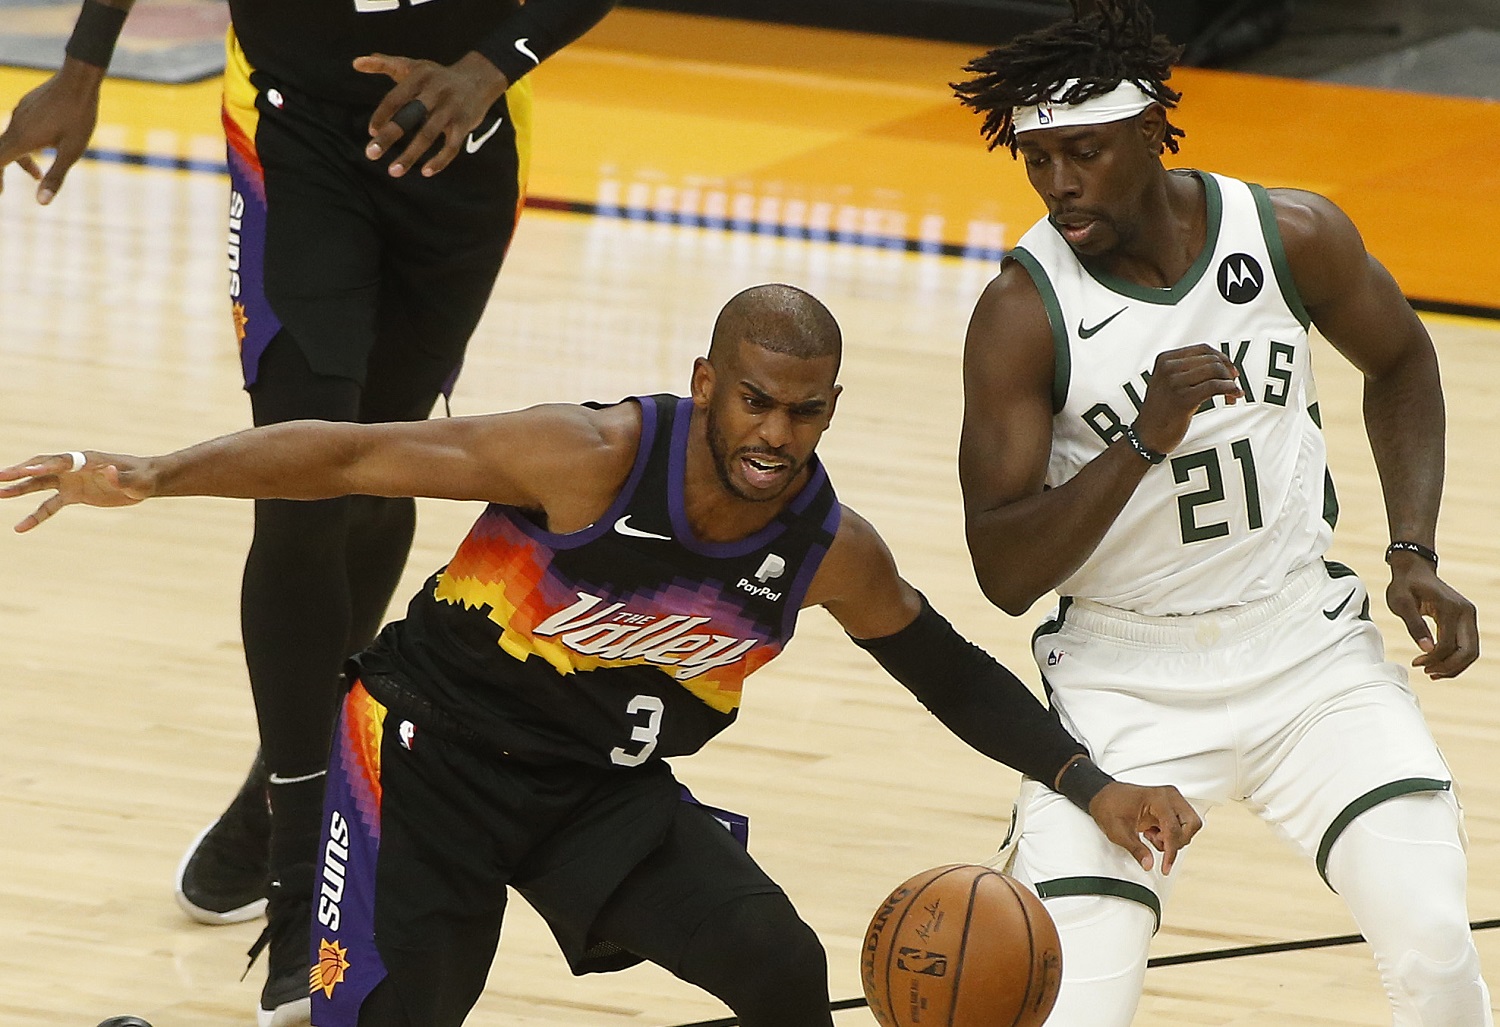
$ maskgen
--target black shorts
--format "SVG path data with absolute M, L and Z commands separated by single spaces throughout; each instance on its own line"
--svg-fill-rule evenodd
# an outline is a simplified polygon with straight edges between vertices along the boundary
M 449 386 L 487 300 L 513 233 L 522 199 L 530 138 L 530 85 L 524 77 L 495 104 L 446 170 L 429 179 L 420 174 L 420 163 L 397 180 L 387 175 L 387 164 L 401 147 L 374 163 L 364 156 L 371 110 L 333 105 L 252 68 L 230 34 L 223 111 L 231 181 L 230 224 L 230 293 L 246 386 L 254 385 L 261 353 L 283 327 L 298 341 L 315 373 L 364 382 L 376 347 L 410 349 L 432 364 L 430 373 Z
M 746 895 L 781 892 L 711 812 L 684 799 L 683 789 L 660 761 L 636 769 L 525 764 L 472 747 L 382 704 L 356 681 L 345 700 L 330 759 L 321 861 L 316 873 L 312 938 L 314 1022 L 321 1027 L 354 1027 L 365 996 L 387 977 L 414 1023 L 459 1025 L 482 991 L 497 945 L 509 885 L 522 894 L 546 919 L 575 973 L 615 970 L 648 959 L 675 972 L 693 934 L 723 905 Z M 605 907 L 627 941 L 596 936 L 594 927 Z

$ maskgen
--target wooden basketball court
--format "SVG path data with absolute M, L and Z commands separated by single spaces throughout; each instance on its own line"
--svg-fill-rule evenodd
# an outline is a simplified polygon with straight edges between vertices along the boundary
M 968 567 L 955 471 L 961 344 L 974 298 L 1040 208 L 1006 154 L 986 154 L 971 120 L 946 94 L 970 48 L 623 11 L 539 71 L 534 199 L 467 362 L 455 414 L 682 388 L 720 305 L 743 286 L 790 281 L 823 298 L 846 331 L 845 396 L 822 451 L 842 497 L 886 534 L 906 575 L 962 630 L 1033 681 L 1026 641 L 1044 609 L 1014 620 L 986 605 Z M 0 1023 L 84 1027 L 126 1012 L 166 1027 L 248 1024 L 264 971 L 237 980 L 259 923 L 212 929 L 189 923 L 169 897 L 180 851 L 233 793 L 256 747 L 236 621 L 240 568 L 250 532 L 248 503 L 177 499 L 126 511 L 71 510 L 32 535 L 0 538 Z M 248 424 L 224 290 L 225 190 L 214 87 L 110 84 L 95 148 L 50 208 L 37 208 L 17 171 L 0 201 L 0 463 L 75 448 L 155 453 Z M 677 771 L 702 799 L 752 815 L 752 848 L 826 942 L 834 999 L 858 996 L 857 951 L 871 910 L 895 883 L 928 865 L 984 859 L 1003 835 L 1016 778 L 957 742 L 816 610 L 784 657 L 755 677 L 739 724 Z M 1441 310 L 1500 308 L 1500 106 L 1205 72 L 1182 72 L 1185 162 L 1272 184 L 1316 188 L 1345 205 L 1411 296 Z M 1152 952 L 1170 954 L 1352 933 L 1352 921 L 1314 872 L 1238 809 L 1220 809 L 1180 863 L 1181 882 Z M 1386 1023 L 1385 1002 L 1365 948 L 1349 946 L 1151 970 L 1138 1024 L 1324 1026 Z M 1494 447 L 1500 435 L 1500 319 L 1431 314 L 1448 392 L 1448 486 L 1439 541 L 1445 577 L 1478 603 L 1484 628 L 1500 603 Z M 515 902 L 475 1025 L 666 1026 L 727 1016 L 720 1004 L 653 967 L 574 980 L 537 917 Z M 1417 686 L 1468 810 L 1473 918 L 1500 917 L 1500 787 L 1487 779 L 1500 738 L 1500 672 L 1487 656 L 1458 681 Z M 1319 342 L 1320 397 L 1344 513 L 1333 553 L 1383 590 L 1384 511 L 1361 427 L 1358 375 Z M 400 603 L 452 552 L 478 508 L 426 502 Z M 41 76 L 0 70 L 0 110 L 7 111 Z M 1394 660 L 1416 652 L 1392 617 L 1376 608 Z M 1500 981 L 1500 931 L 1476 935 L 1492 982 Z M 836 1015 L 840 1025 L 873 1022 L 857 1008 Z M 19 501 L 0 512 L 7 525 L 27 512 Z

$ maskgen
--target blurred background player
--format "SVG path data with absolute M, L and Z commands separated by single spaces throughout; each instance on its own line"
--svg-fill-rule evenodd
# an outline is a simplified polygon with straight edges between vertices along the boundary
M 18 529 L 28 530 L 71 503 L 124 507 L 151 497 L 188 494 L 315 501 L 351 493 L 487 500 L 490 504 L 455 555 L 357 661 L 331 761 L 316 921 L 315 1018 L 320 1027 L 452 1027 L 462 1022 L 485 986 L 511 884 L 547 919 L 575 972 L 614 970 L 647 958 L 726 1001 L 746 1027 L 831 1027 L 825 957 L 818 939 L 725 825 L 686 797 L 663 758 L 694 753 L 737 718 L 744 679 L 783 650 L 804 607 L 819 605 L 952 730 L 980 751 L 1059 789 L 1134 862 L 1166 871 L 1201 823 L 1176 788 L 1130 786 L 1103 775 L 1017 678 L 959 635 L 898 572 L 886 544 L 866 521 L 839 503 L 815 449 L 836 410 L 842 339 L 835 319 L 815 298 L 791 286 L 768 285 L 741 292 L 718 315 L 708 356 L 694 361 L 690 397 L 646 396 L 607 406 L 552 404 L 510 414 L 374 427 L 310 421 L 252 429 L 158 458 L 75 454 L 37 458 L 0 472 L 0 498 L 56 490 Z
M 370 422 L 426 419 L 438 395 L 450 391 L 513 234 L 524 193 L 532 121 L 527 72 L 604 17 L 611 0 L 439 0 L 420 4 L 389 0 L 232 0 L 223 107 L 230 174 L 231 300 L 254 424 L 299 419 Z M 292 1023 L 307 1019 L 307 915 L 326 764 L 343 660 L 374 637 L 405 563 L 416 511 L 410 498 L 347 496 L 316 503 L 259 502 L 242 586 L 242 634 L 261 738 L 261 753 L 231 807 L 191 845 L 178 872 L 177 895 L 185 911 L 209 924 L 257 917 L 269 899 L 267 931 L 251 951 L 252 959 L 269 943 L 268 980 L 260 999 L 261 1023 Z M 14 161 L 39 180 L 37 201 L 51 203 L 93 133 L 101 81 L 133 0 L 85 0 L 60 71 L 20 100 L 0 144 L 0 168 Z M 57 155 L 44 173 L 32 155 L 49 146 Z
M 1063 599 L 1033 642 L 1056 711 L 1107 772 L 1178 785 L 1202 814 L 1221 802 L 1240 801 L 1304 855 L 1345 902 L 1373 948 L 1398 1027 L 1490 1025 L 1490 1001 L 1468 925 L 1464 839 L 1450 776 L 1401 668 L 1386 661 L 1365 588 L 1348 568 L 1324 560 L 1337 514 L 1311 373 L 1308 330 L 1313 325 L 1363 373 L 1365 426 L 1382 485 L 1390 533 L 1388 602 L 1422 652 L 1412 663 L 1434 679 L 1458 675 L 1479 655 L 1475 607 L 1438 577 L 1435 535 L 1444 471 L 1444 406 L 1435 352 L 1425 328 L 1343 211 L 1322 196 L 1162 166 L 1183 133 L 1167 119 L 1180 96 L 1165 84 L 1177 53 L 1141 5 L 1125 0 L 1015 40 L 970 62 L 958 96 L 984 118 L 984 135 L 1017 155 L 1049 214 L 1024 236 L 979 300 L 968 332 L 960 467 L 971 556 L 980 585 L 994 604 L 1017 615 L 1050 589 Z M 1011 868 L 1046 898 L 1064 943 L 1064 983 L 1050 1025 L 1122 1027 L 1132 1020 L 1168 881 L 1114 854 L 1091 822 L 1033 785 L 1017 803 L 1022 825 Z

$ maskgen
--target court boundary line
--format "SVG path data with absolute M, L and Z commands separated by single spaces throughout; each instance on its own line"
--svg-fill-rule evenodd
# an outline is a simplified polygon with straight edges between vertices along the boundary
M 1267 943 L 1155 957 L 1148 960 L 1147 968 L 1153 968 L 1223 960 L 1251 956 L 1342 946 L 1366 941 L 1362 934 L 1349 934 L 1282 942 Z M 739 1018 L 732 1017 L 679 1024 L 674 1027 L 739 1027 Z M 829 1002 L 830 1012 L 840 1011 L 868 1006 L 867 999 L 859 998 Z M 1471 931 L 1484 930 L 1500 927 L 1500 917 L 1474 921 L 1469 924 Z
M 554 212 L 631 221 L 823 243 L 999 263 L 1008 251 L 996 248 L 830 228 L 814 228 L 728 216 L 697 215 L 626 204 L 611 204 L 529 195 L 524 198 L 524 207 Z M 228 174 L 224 161 L 164 156 L 126 151 L 89 148 L 82 159 L 102 163 L 195 173 Z M 1408 301 L 1415 311 L 1500 322 L 1500 306 L 1461 303 L 1407 296 Z

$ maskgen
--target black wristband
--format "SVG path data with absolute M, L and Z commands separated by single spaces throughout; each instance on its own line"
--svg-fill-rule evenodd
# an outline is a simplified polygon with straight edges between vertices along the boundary
M 1087 814 L 1091 800 L 1107 785 L 1115 780 L 1085 756 L 1072 762 L 1063 770 L 1057 783 L 1057 790 L 1066 798 Z
M 1439 561 L 1438 554 L 1432 549 L 1419 543 L 1403 540 L 1391 542 L 1385 552 L 1385 561 L 1389 564 L 1393 554 L 1397 552 L 1410 552 L 1430 562 L 1435 570 Z
M 1139 436 L 1134 423 L 1124 428 L 1124 439 L 1136 454 L 1152 465 L 1158 464 L 1165 460 L 1166 454 L 1151 449 L 1145 445 Z
M 65 49 L 67 56 L 102 69 L 107 68 L 128 13 L 126 9 L 109 6 L 96 0 L 85 0 Z

